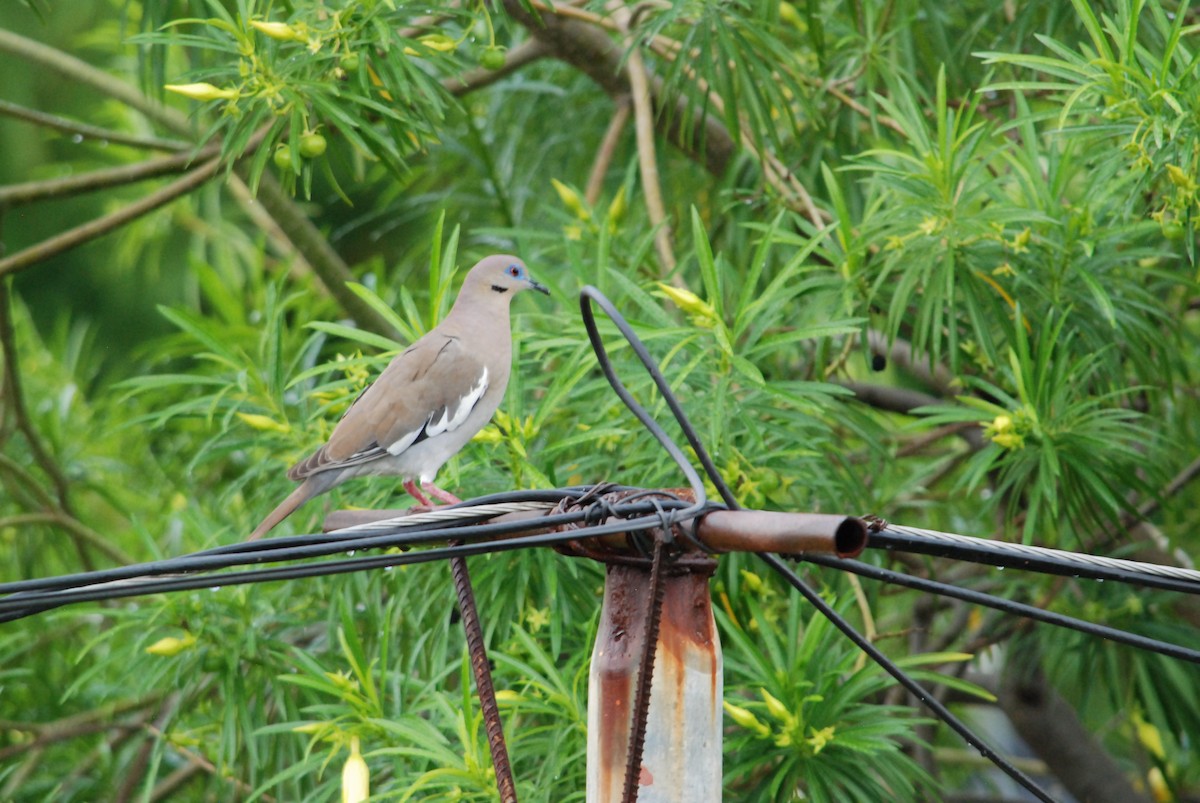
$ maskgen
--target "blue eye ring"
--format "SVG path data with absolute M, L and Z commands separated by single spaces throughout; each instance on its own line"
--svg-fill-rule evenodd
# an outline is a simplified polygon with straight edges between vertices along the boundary
M 523 271 L 520 265 L 514 263 L 509 265 L 505 271 L 513 278 L 519 278 L 523 275 Z

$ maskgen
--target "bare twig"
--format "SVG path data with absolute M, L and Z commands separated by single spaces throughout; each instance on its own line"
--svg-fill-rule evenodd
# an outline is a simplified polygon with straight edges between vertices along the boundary
M 506 53 L 504 65 L 495 71 L 482 68 L 472 69 L 461 74 L 443 79 L 442 84 L 446 91 L 455 96 L 461 96 L 486 87 L 512 74 L 528 64 L 550 55 L 549 50 L 539 39 L 529 39 Z
M 556 5 L 553 9 L 534 0 L 536 13 L 526 6 L 525 0 L 504 0 L 505 11 L 548 46 L 553 56 L 573 66 L 590 78 L 613 98 L 629 96 L 631 91 L 622 50 L 605 29 L 597 25 L 555 13 L 560 7 Z M 705 113 L 700 121 L 704 131 L 698 133 L 684 126 L 683 120 L 688 119 L 688 98 L 677 98 L 672 109 L 665 109 L 653 117 L 660 133 L 683 153 L 701 164 L 713 175 L 723 175 L 736 152 L 737 145 L 726 128 L 713 115 Z M 665 106 L 661 79 L 651 76 L 649 82 L 655 104 L 660 107 Z
M 627 70 L 634 115 L 638 156 L 643 192 L 650 224 L 655 230 L 655 245 L 664 275 L 671 275 L 676 265 L 670 228 L 667 218 L 657 163 L 653 106 L 648 72 L 638 41 L 630 34 L 631 12 L 626 6 L 614 4 L 609 6 L 622 33 L 627 49 Z
M 0 260 L 0 277 L 18 272 L 56 255 L 110 232 L 191 192 L 209 180 L 218 172 L 221 163 L 219 157 L 212 157 L 179 179 L 133 203 L 114 212 L 73 228 Z
M 118 564 L 125 565 L 135 562 L 131 557 L 105 540 L 104 536 L 84 524 L 71 514 L 61 510 L 54 510 L 43 512 L 21 514 L 0 518 L 0 527 L 22 527 L 38 525 L 54 526 L 66 530 L 76 542 L 81 542 L 104 554 Z
M 347 284 L 355 279 L 349 267 L 307 216 L 285 193 L 270 173 L 263 173 L 258 188 L 258 199 L 264 210 L 279 224 L 279 229 L 298 252 L 304 256 L 323 285 L 342 308 L 363 329 L 394 338 L 398 333 L 382 316 L 348 288 Z
M 351 318 L 364 329 L 391 336 L 396 333 L 385 320 L 345 286 L 353 277 L 349 268 L 312 222 L 267 173 L 259 183 L 258 199 L 296 250 L 309 262 L 325 287 Z M 195 127 L 184 114 L 148 99 L 134 88 L 85 62 L 55 49 L 5 30 L 0 30 L 0 49 L 57 72 L 76 82 L 89 86 L 137 110 L 174 133 L 189 138 L 196 138 Z M 55 253 L 78 244 L 137 217 L 142 206 L 153 208 L 189 192 L 215 174 L 219 164 L 214 160 L 196 169 L 210 172 L 207 176 L 195 171 L 131 207 L 68 232 L 0 262 L 0 276 L 27 267 L 45 256 L 41 250 L 56 242 L 62 245 Z
M 585 191 L 585 200 L 589 206 L 594 206 L 598 200 L 603 184 L 603 180 L 609 169 L 622 133 L 628 121 L 631 111 L 631 103 L 627 97 L 615 98 L 616 108 L 594 159 Z
M 164 175 L 183 172 L 191 168 L 194 164 L 210 159 L 218 153 L 219 147 L 214 145 L 197 152 L 155 158 L 119 167 L 98 170 L 57 179 L 0 186 L 0 204 L 17 205 L 52 198 L 73 195 L 136 182 Z
M 83 123 L 22 106 L 0 98 L 0 114 L 87 139 L 108 143 L 152 150 L 183 151 L 192 148 L 193 144 L 186 141 L 135 135 Z
M 25 61 L 53 70 L 74 82 L 90 86 L 136 110 L 179 135 L 194 139 L 195 127 L 185 115 L 149 99 L 136 89 L 123 81 L 98 69 L 84 61 L 61 51 L 7 30 L 0 29 L 0 50 L 19 57 Z

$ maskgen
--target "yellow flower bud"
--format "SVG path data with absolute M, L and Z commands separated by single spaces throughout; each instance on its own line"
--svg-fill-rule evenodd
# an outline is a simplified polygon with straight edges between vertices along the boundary
M 727 701 L 723 701 L 723 707 L 726 712 L 734 722 L 742 727 L 755 732 L 764 737 L 770 734 L 770 729 L 758 719 L 753 713 L 746 709 L 736 705 L 732 704 Z
M 370 786 L 369 769 L 361 754 L 359 737 L 353 735 L 351 739 L 350 754 L 345 763 L 342 772 L 342 803 L 360 803 L 370 798 Z
M 627 211 L 627 199 L 624 184 L 618 191 L 608 208 L 606 219 L 610 234 L 616 232 Z
M 305 35 L 287 23 L 264 21 L 250 21 L 250 26 L 272 39 L 283 41 L 306 41 Z
M 205 82 L 180 85 L 164 85 L 166 90 L 179 94 L 194 100 L 203 101 L 209 101 L 221 99 L 230 100 L 236 99 L 239 94 L 237 89 L 222 89 Z
M 1015 450 L 1022 448 L 1024 444 L 1024 439 L 1022 435 L 1011 431 L 1007 432 L 998 433 L 992 436 L 991 440 L 1004 449 Z
M 174 657 L 196 645 L 197 640 L 195 636 L 186 630 L 182 637 L 164 637 L 144 649 L 146 653 L 163 657 Z
M 290 426 L 285 423 L 279 422 L 268 416 L 256 414 L 237 412 L 237 417 L 254 429 L 265 431 L 272 431 L 286 433 L 290 431 Z
M 419 38 L 418 41 L 426 47 L 439 52 L 449 52 L 454 51 L 457 47 L 457 42 L 451 37 L 444 34 L 429 34 Z
M 1170 181 L 1185 192 L 1195 192 L 1197 188 L 1197 183 L 1194 176 L 1175 165 L 1167 164 L 1166 169 Z
M 552 178 L 551 183 L 565 206 L 579 219 L 583 221 L 587 221 L 591 218 L 591 214 L 584 204 L 580 196 L 575 190 L 556 179 Z
M 708 303 L 691 291 L 685 288 L 676 287 L 659 281 L 658 288 L 666 296 L 680 309 L 689 315 L 695 325 L 704 328 L 711 328 L 715 325 L 717 318 L 715 309 Z
M 782 722 L 788 722 L 794 719 L 791 713 L 783 702 L 774 697 L 771 693 L 764 688 L 760 688 L 760 694 L 766 704 L 767 712 L 774 718 Z

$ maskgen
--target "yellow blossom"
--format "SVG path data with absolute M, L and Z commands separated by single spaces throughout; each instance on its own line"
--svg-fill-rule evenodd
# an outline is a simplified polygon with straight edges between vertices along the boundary
M 249 413 L 237 412 L 237 417 L 254 429 L 264 431 L 273 431 L 282 433 L 286 433 L 290 431 L 290 426 L 285 423 L 279 422 L 268 416 Z
M 770 729 L 758 719 L 751 711 L 736 705 L 732 704 L 727 701 L 723 701 L 723 707 L 726 712 L 735 723 L 742 727 L 755 732 L 760 736 L 765 737 L 770 734 Z
M 1012 432 L 994 434 L 991 439 L 995 443 L 1005 449 L 1014 451 L 1023 447 L 1024 443 L 1024 437 L 1018 433 Z
M 197 641 L 196 637 L 186 630 L 182 637 L 164 637 L 144 649 L 146 653 L 163 657 L 173 657 L 193 647 Z
M 924 219 L 918 227 L 919 232 L 927 236 L 931 236 L 942 230 L 945 225 L 945 220 L 937 216 L 929 216 Z
M 764 688 L 760 688 L 760 693 L 766 705 L 767 713 L 781 722 L 788 723 L 794 721 L 794 717 L 784 704 Z
M 591 212 L 586 206 L 577 191 L 555 178 L 551 178 L 551 183 L 566 208 L 582 221 L 588 221 L 591 217 Z
M 809 728 L 812 734 L 805 742 L 811 747 L 813 755 L 817 754 L 826 746 L 834 740 L 835 726 L 829 726 L 819 730 L 813 728 Z
M 763 581 L 761 577 L 755 573 L 745 569 L 741 569 L 740 574 L 747 589 L 752 592 L 757 593 L 761 592 L 763 587 Z
M 369 769 L 361 754 L 359 737 L 351 736 L 350 754 L 343 767 L 342 774 L 342 803 L 361 803 L 370 797 L 370 782 Z
M 717 318 L 715 309 L 707 302 L 687 288 L 678 287 L 658 281 L 657 285 L 662 294 L 669 298 L 679 309 L 688 314 L 695 325 L 702 328 L 711 328 L 716 324 Z
M 1189 194 L 1194 193 L 1197 189 L 1197 183 L 1194 176 L 1175 165 L 1167 164 L 1166 169 L 1167 173 L 1170 180 L 1185 193 Z
M 1031 238 L 1031 230 L 1027 227 L 1015 236 L 1010 245 L 1014 253 L 1024 253 L 1028 252 L 1028 244 Z
M 287 23 L 251 20 L 249 25 L 270 38 L 281 41 L 296 41 L 303 42 L 307 41 L 306 35 Z
M 606 220 L 610 233 L 616 233 L 620 223 L 624 218 L 627 210 L 627 200 L 625 188 L 623 184 L 618 190 L 607 210 Z
M 421 44 L 430 49 L 439 52 L 451 52 L 457 48 L 457 42 L 451 37 L 444 34 L 436 33 L 423 36 L 418 39 Z
M 550 620 L 549 609 L 529 609 L 524 616 L 531 631 L 535 633 L 548 624 Z
M 164 85 L 165 90 L 180 94 L 193 100 L 204 101 L 210 101 L 219 99 L 232 100 L 237 98 L 239 94 L 237 89 L 223 89 L 206 82 L 177 85 Z

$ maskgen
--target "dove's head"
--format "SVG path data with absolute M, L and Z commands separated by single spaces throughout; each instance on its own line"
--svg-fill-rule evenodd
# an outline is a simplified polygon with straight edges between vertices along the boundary
M 515 256 L 507 255 L 492 255 L 483 259 L 472 268 L 464 281 L 460 296 L 472 295 L 477 297 L 498 296 L 508 299 L 519 292 L 530 288 L 549 295 L 549 289 L 532 278 L 524 262 Z

